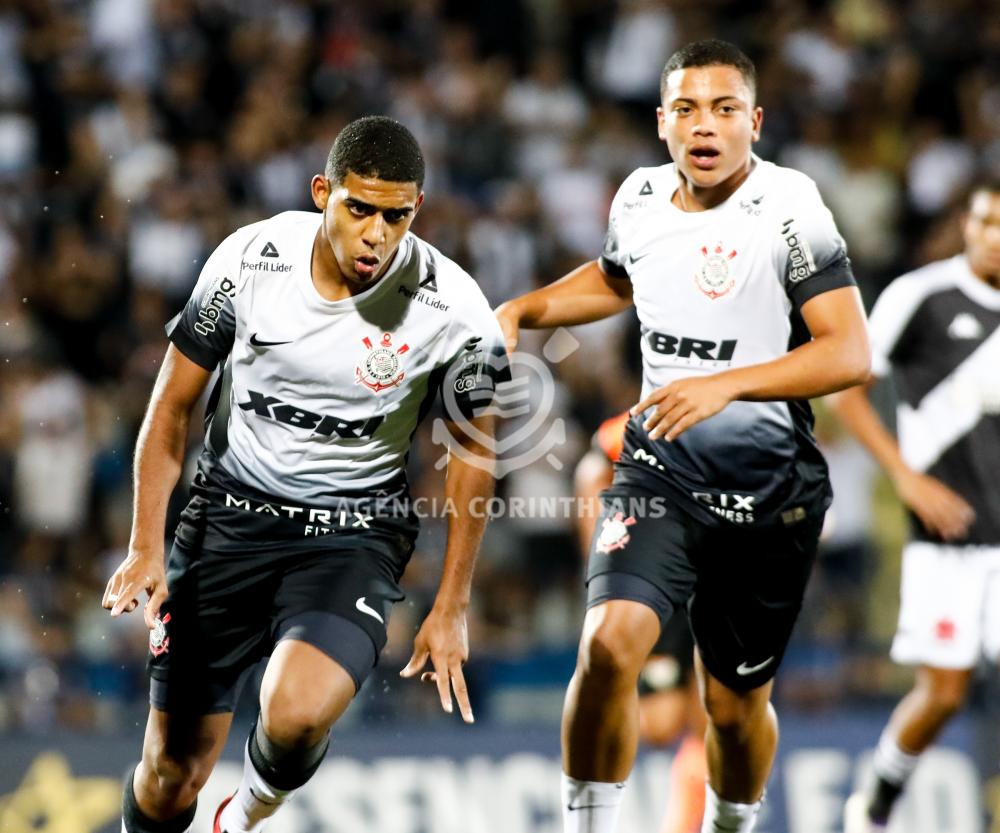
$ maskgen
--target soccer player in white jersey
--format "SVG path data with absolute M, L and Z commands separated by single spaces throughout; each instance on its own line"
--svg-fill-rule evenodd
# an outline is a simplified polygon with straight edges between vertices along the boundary
M 470 421 L 457 440 L 485 460 L 491 451 L 468 437 L 492 437 L 491 419 L 479 410 L 491 401 L 495 381 L 507 373 L 501 332 L 485 298 L 468 273 L 408 231 L 423 198 L 424 159 L 410 131 L 390 118 L 368 116 L 345 126 L 332 147 L 325 172 L 311 179 L 311 194 L 319 212 L 287 212 L 235 231 L 212 253 L 184 310 L 168 326 L 170 342 L 136 446 L 134 518 L 129 553 L 108 582 L 102 603 L 115 616 L 132 611 L 146 591 L 145 622 L 150 629 L 151 705 L 141 760 L 124 787 L 122 830 L 131 833 L 181 833 L 191 828 L 197 798 L 227 739 L 240 676 L 268 656 L 260 694 L 260 713 L 247 741 L 243 782 L 215 814 L 215 833 L 257 833 L 288 796 L 315 772 L 327 749 L 330 728 L 348 706 L 384 647 L 390 609 L 403 595 L 398 583 L 412 551 L 418 525 L 407 500 L 405 464 L 414 430 L 440 391 L 449 418 Z M 492 495 L 493 474 L 452 456 L 445 487 L 451 514 L 442 577 L 433 608 L 418 631 L 404 677 L 419 674 L 436 683 L 443 709 L 452 712 L 452 689 L 465 722 L 474 720 L 461 667 L 468 654 L 465 618 L 473 567 L 485 520 L 468 511 L 472 500 Z M 220 374 L 210 402 L 205 447 L 165 570 L 163 541 L 167 501 L 181 470 L 191 411 L 217 368 Z
M 567 692 L 562 725 L 564 830 L 568 833 L 611 833 L 625 783 L 634 760 L 637 734 L 636 679 L 665 619 L 686 604 L 697 646 L 696 667 L 709 720 L 706 743 L 709 772 L 703 828 L 704 833 L 745 833 L 753 827 L 776 750 L 778 722 L 770 702 L 771 683 L 797 616 L 830 492 L 825 464 L 812 436 L 808 399 L 856 384 L 868 377 L 870 356 L 863 311 L 842 240 L 811 179 L 753 156 L 764 113 L 755 103 L 755 68 L 746 56 L 732 44 L 714 40 L 688 44 L 669 59 L 663 71 L 657 121 L 674 164 L 637 170 L 626 179 L 613 201 L 603 254 L 555 283 L 498 307 L 497 314 L 510 347 L 520 329 L 582 324 L 612 315 L 635 303 L 640 321 L 644 370 L 642 400 L 634 406 L 612 486 L 602 494 L 603 510 L 588 562 L 588 605 L 575 672 Z
M 1000 657 L 1000 272 L 1000 181 L 982 185 L 973 192 L 963 227 L 966 252 L 897 278 L 881 294 L 870 316 L 874 377 L 892 376 L 898 399 L 897 439 L 890 434 L 868 398 L 870 385 L 842 392 L 833 399 L 837 414 L 884 468 L 911 514 L 911 540 L 904 549 L 899 622 L 891 653 L 895 662 L 917 665 L 916 684 L 895 709 L 879 741 L 873 763 L 874 777 L 868 788 L 851 796 L 845 808 L 845 833 L 872 833 L 886 829 L 892 808 L 923 753 L 962 706 L 975 669 L 983 654 L 994 662 Z

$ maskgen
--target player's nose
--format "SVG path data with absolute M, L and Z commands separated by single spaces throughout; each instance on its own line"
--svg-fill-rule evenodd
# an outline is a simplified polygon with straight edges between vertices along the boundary
M 370 218 L 362 232 L 362 240 L 369 246 L 374 248 L 381 244 L 384 240 L 385 236 L 385 221 L 380 211 L 376 212 Z

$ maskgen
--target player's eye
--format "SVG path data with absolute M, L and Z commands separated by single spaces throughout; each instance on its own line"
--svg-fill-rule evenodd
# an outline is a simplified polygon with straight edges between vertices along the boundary
M 736 112 L 736 108 L 730 105 L 724 105 L 718 109 L 725 114 L 731 114 Z
M 394 224 L 399 222 L 406 216 L 406 212 L 400 211 L 385 211 L 384 216 L 387 222 Z
M 691 108 L 687 106 L 679 106 L 674 108 L 674 112 L 683 115 L 689 114 L 691 112 Z

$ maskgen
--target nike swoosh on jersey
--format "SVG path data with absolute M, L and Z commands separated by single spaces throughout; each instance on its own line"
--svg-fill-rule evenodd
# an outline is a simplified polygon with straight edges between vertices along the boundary
M 761 670 L 770 664 L 776 658 L 772 656 L 758 664 L 753 666 L 749 666 L 744 662 L 739 665 L 736 670 L 736 673 L 741 676 L 747 676 Z
M 253 333 L 250 338 L 250 345 L 257 347 L 266 347 L 277 346 L 291 343 L 291 341 L 261 341 L 257 339 L 257 333 Z
M 358 598 L 355 605 L 357 610 L 370 616 L 376 619 L 381 623 L 384 624 L 384 619 L 378 612 L 368 605 L 366 603 L 366 597 L 364 596 Z

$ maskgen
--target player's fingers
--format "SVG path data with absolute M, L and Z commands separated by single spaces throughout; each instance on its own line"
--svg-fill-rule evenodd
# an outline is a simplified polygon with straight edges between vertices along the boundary
M 413 676 L 424 667 L 430 654 L 425 648 L 419 648 L 415 646 L 414 651 L 408 663 L 400 672 L 400 676 L 408 678 Z
M 117 600 L 119 595 L 115 592 L 115 588 L 118 584 L 118 576 L 117 572 L 108 580 L 101 603 L 105 609 L 110 609 Z
M 441 666 L 432 655 L 432 662 L 434 666 L 434 682 L 436 683 L 442 708 L 446 713 L 451 714 L 453 710 L 452 698 L 445 666 Z
M 666 388 L 660 388 L 653 391 L 630 409 L 630 415 L 636 415 L 642 413 L 654 405 L 661 402 L 667 396 L 667 392 Z
M 437 677 L 436 673 L 428 671 L 421 674 L 421 682 L 435 682 L 436 684 Z
M 161 605 L 167 595 L 167 588 L 160 583 L 153 584 L 151 592 L 149 587 L 147 590 L 150 594 L 144 610 L 144 618 L 147 628 L 151 629 L 155 627 L 156 621 L 159 617 Z
M 111 609 L 111 616 L 116 617 L 120 615 L 124 612 L 131 612 L 137 606 L 138 602 L 136 597 L 141 590 L 134 582 L 129 582 L 119 590 L 116 598 Z
M 655 440 L 666 435 L 684 417 L 688 414 L 688 406 L 683 403 L 677 403 L 665 413 L 649 431 L 649 436 L 650 440 Z
M 468 691 L 460 663 L 457 663 L 450 668 L 451 682 L 463 721 L 470 724 L 475 722 L 469 698 Z

